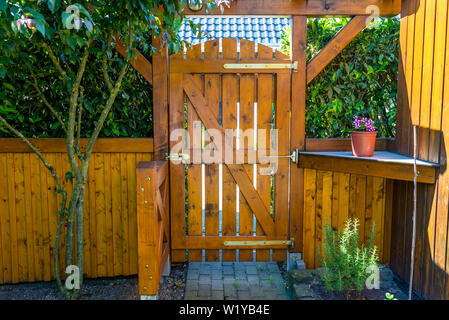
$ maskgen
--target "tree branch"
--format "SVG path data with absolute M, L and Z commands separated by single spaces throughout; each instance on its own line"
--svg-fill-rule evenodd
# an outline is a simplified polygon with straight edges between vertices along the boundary
M 101 130 L 111 108 L 120 89 L 122 81 L 124 77 L 129 66 L 129 64 L 127 64 L 122 67 L 118 79 L 109 97 L 105 107 L 102 112 L 99 120 L 89 141 L 84 154 L 84 159 L 85 161 L 89 159 L 93 146 Z
M 107 59 L 108 59 L 107 53 L 106 52 L 103 56 L 102 63 L 102 70 L 105 82 L 110 92 L 113 90 L 113 85 L 110 78 L 108 74 L 108 68 L 109 68 Z M 107 51 L 109 51 L 111 42 L 112 40 L 112 35 L 110 34 L 107 41 L 108 41 L 107 46 Z
M 43 163 L 45 167 L 49 170 L 56 183 L 58 190 L 60 190 L 64 193 L 63 188 L 56 174 L 54 167 L 49 164 L 46 160 L 42 154 L 36 147 L 32 145 L 28 139 L 20 132 L 12 126 L 1 116 L 0 117 L 0 122 L 9 130 L 23 141 L 39 158 Z
M 75 151 L 74 140 L 75 129 L 76 113 L 76 108 L 78 105 L 78 100 L 81 82 L 86 66 L 89 54 L 89 48 L 93 40 L 91 37 L 86 47 L 84 54 L 79 67 L 75 82 L 72 88 L 72 94 L 70 99 L 69 116 L 69 121 L 67 137 L 67 143 L 68 157 L 73 171 L 76 177 L 79 177 L 80 171 L 78 165 L 74 156 Z
M 129 60 L 122 68 L 120 72 L 117 80 L 112 91 L 111 92 L 105 107 L 102 112 L 92 135 L 89 141 L 84 154 L 84 161 L 87 161 L 90 157 L 91 152 L 95 142 L 100 132 L 112 106 L 119 91 L 124 77 L 128 69 L 129 65 Z M 129 45 L 132 49 L 133 31 L 133 27 L 130 21 L 129 23 L 130 26 L 129 31 Z
M 67 78 L 68 76 L 60 64 L 59 61 L 48 44 L 46 42 L 42 41 L 41 42 L 42 46 L 46 49 L 48 53 L 51 60 L 55 66 L 58 71 L 60 72 L 63 77 L 63 78 Z
M 33 79 L 31 83 L 40 96 L 44 103 L 47 107 L 53 114 L 61 124 L 64 131 L 67 135 L 67 129 L 65 124 L 58 112 L 56 111 L 48 101 L 40 88 L 38 84 L 38 81 L 36 75 L 27 61 L 25 64 L 30 72 Z

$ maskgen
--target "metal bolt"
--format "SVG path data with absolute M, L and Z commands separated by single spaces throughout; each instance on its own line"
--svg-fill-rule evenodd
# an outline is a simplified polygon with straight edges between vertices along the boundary
M 149 280 L 152 280 L 153 279 L 152 276 L 149 276 Z
M 147 177 L 146 180 L 149 181 L 152 179 L 149 177 Z
M 145 287 L 144 285 L 143 290 L 146 291 L 147 289 L 146 285 Z
M 149 202 L 146 200 L 144 200 L 144 204 L 147 204 Z
M 140 190 L 143 192 L 144 190 L 143 186 Z
M 148 268 L 150 266 L 147 264 L 146 263 L 145 268 Z

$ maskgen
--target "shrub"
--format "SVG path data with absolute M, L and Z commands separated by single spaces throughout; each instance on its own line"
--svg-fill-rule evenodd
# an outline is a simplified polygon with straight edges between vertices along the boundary
M 340 292 L 354 290 L 361 291 L 365 285 L 366 279 L 371 275 L 366 273 L 367 267 L 371 265 L 377 265 L 378 257 L 377 252 L 377 248 L 374 244 L 374 222 L 369 237 L 368 243 L 359 245 L 358 220 L 349 218 L 345 223 L 345 227 L 343 231 L 335 232 L 330 224 L 326 224 L 324 228 L 324 241 L 323 245 L 324 257 L 320 252 L 320 248 L 318 248 L 318 253 L 320 262 L 325 269 L 322 279 L 327 290 Z
M 374 21 L 358 35 L 351 42 L 308 86 L 306 101 L 306 137 L 311 138 L 326 138 L 349 137 L 353 117 L 357 115 L 372 119 L 380 137 L 394 137 L 396 120 L 399 43 L 400 21 L 396 18 L 384 18 Z M 344 18 L 309 18 L 307 29 L 307 60 L 312 59 L 350 19 Z M 289 54 L 290 48 L 290 30 L 285 30 L 281 38 L 281 50 Z

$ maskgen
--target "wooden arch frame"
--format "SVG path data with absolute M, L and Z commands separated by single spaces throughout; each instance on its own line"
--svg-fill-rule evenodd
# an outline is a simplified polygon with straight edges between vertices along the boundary
M 371 14 L 385 17 L 398 15 L 401 11 L 401 0 L 233 0 L 230 7 L 223 10 L 222 15 L 290 15 L 292 19 L 291 38 L 291 59 L 298 62 L 297 72 L 292 73 L 292 87 L 291 110 L 292 128 L 296 128 L 291 137 L 291 149 L 305 150 L 306 145 L 305 130 L 306 87 L 351 41 L 358 34 L 362 31 L 372 18 Z M 169 152 L 168 82 L 168 57 L 167 48 L 162 48 L 160 39 L 154 39 L 153 44 L 160 50 L 152 56 L 151 62 L 137 51 L 137 58 L 131 61 L 133 66 L 153 87 L 153 122 L 154 136 L 153 140 L 154 160 L 165 160 L 165 154 Z M 306 58 L 307 18 L 328 16 L 353 17 L 346 26 L 312 59 L 307 63 Z M 290 202 L 290 211 L 300 213 L 290 217 L 290 236 L 295 238 L 295 246 L 292 252 L 301 252 L 303 248 L 302 220 L 304 208 L 304 170 L 293 165 L 290 178 L 291 182 L 290 199 L 297 199 Z M 126 47 L 118 41 L 115 47 L 122 55 L 126 56 Z M 188 15 L 202 15 L 207 14 L 202 10 L 195 12 L 186 9 L 184 13 Z

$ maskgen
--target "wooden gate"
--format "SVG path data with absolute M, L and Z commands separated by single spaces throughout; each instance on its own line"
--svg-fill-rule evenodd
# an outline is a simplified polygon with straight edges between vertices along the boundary
M 172 261 L 209 261 L 284 261 L 286 257 L 288 235 L 289 205 L 290 105 L 292 64 L 289 57 L 268 47 L 247 40 L 224 39 L 210 41 L 193 47 L 186 52 L 171 56 L 169 63 L 169 88 L 170 164 L 171 231 Z M 183 146 L 182 153 L 190 155 L 183 162 L 173 160 L 181 158 L 179 146 Z M 277 158 L 277 166 L 266 162 Z M 213 157 L 213 162 L 206 160 L 206 156 Z M 277 142 L 275 138 L 273 129 L 277 129 Z M 178 134 L 187 128 L 187 134 Z M 234 132 L 234 137 L 224 134 Z M 273 154 L 283 157 L 274 158 Z M 246 129 L 258 129 L 253 132 Z

